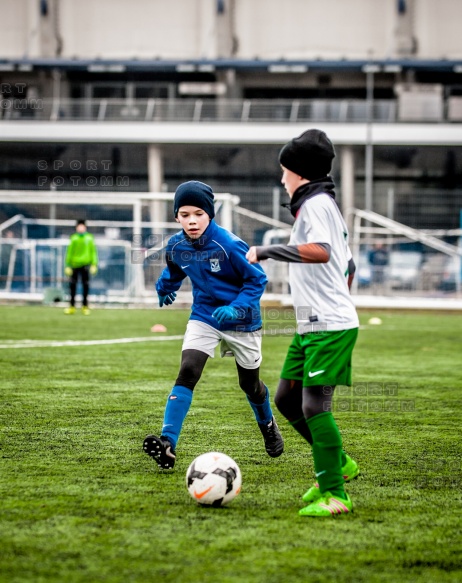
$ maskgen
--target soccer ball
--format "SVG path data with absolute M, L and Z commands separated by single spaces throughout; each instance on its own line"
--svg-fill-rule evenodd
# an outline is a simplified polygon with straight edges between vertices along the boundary
M 224 506 L 233 500 L 239 493 L 241 489 L 241 472 L 236 462 L 228 456 L 219 452 L 208 452 L 199 456 L 192 462 L 187 471 L 186 476 L 186 482 L 187 488 L 192 498 L 200 504 L 217 507 Z

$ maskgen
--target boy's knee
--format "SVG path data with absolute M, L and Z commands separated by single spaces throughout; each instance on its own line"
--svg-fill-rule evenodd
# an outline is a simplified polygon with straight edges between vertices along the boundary
M 245 369 L 237 363 L 239 385 L 252 402 L 259 403 L 264 401 L 266 396 L 266 389 L 259 376 L 259 368 L 253 369 Z
M 283 390 L 278 389 L 275 394 L 274 401 L 275 405 L 279 412 L 285 417 L 289 419 L 293 417 L 295 411 L 299 411 L 299 403 L 293 399 L 291 395 Z
M 317 415 L 331 410 L 332 397 L 333 389 L 327 386 L 325 392 L 323 387 L 311 387 L 308 395 L 305 394 L 302 403 L 302 409 L 304 417 L 308 419 Z
M 179 385 L 184 386 L 192 390 L 200 379 L 202 370 L 198 368 L 191 364 L 187 363 L 182 365 L 179 372 L 178 377 L 175 384 Z
M 182 360 L 179 373 L 175 384 L 187 387 L 192 390 L 200 379 L 207 357 L 205 354 L 192 350 L 183 352 Z
M 296 400 L 296 398 L 292 392 L 292 381 L 284 379 L 280 379 L 276 393 L 274 399 L 275 404 L 278 410 L 283 414 L 284 414 L 293 407 L 293 404 Z
M 302 407 L 302 409 L 303 415 L 305 419 L 309 419 L 314 416 L 320 412 L 317 409 L 312 403 L 308 402 L 309 403 L 303 402 Z
M 254 403 L 261 403 L 265 400 L 266 396 L 266 389 L 259 380 L 250 383 L 240 378 L 239 383 L 240 387 L 251 401 Z
M 275 405 L 280 412 L 283 413 L 284 406 L 284 402 L 285 400 L 284 395 L 279 392 L 279 389 L 274 396 L 274 401 Z

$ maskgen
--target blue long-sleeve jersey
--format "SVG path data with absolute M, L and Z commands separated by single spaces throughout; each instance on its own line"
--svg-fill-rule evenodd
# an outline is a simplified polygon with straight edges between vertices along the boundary
M 266 275 L 259 264 L 249 264 L 245 256 L 249 248 L 246 243 L 230 232 L 219 226 L 212 220 L 203 235 L 197 240 L 190 240 L 182 230 L 169 240 L 166 250 L 166 265 L 156 284 L 156 290 L 161 296 L 177 291 L 185 278 L 189 276 L 192 282 L 193 302 L 190 319 L 199 320 L 219 330 L 254 331 L 262 327 L 260 308 L 260 299 L 267 282 Z M 232 306 L 239 311 L 239 319 L 232 322 L 223 322 L 221 327 L 212 315 L 215 309 L 222 306 Z

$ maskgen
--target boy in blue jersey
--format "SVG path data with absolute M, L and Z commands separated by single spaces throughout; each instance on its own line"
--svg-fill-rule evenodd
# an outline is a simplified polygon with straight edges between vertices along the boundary
M 191 404 L 194 389 L 209 357 L 213 358 L 216 346 L 220 344 L 221 356 L 231 353 L 235 358 L 240 387 L 246 394 L 264 439 L 266 451 L 272 457 L 279 457 L 283 451 L 283 440 L 272 412 L 268 389 L 259 378 L 261 359 L 261 329 L 260 298 L 268 281 L 260 265 L 251 265 L 246 261 L 247 244 L 230 232 L 216 224 L 214 220 L 214 195 L 211 187 L 199 181 L 188 181 L 177 188 L 174 199 L 174 213 L 183 230 L 170 239 L 166 249 L 166 266 L 156 284 L 160 307 L 172 304 L 184 279 L 189 276 L 192 283 L 193 304 L 183 343 L 180 371 L 167 400 L 161 436 L 149 435 L 144 439 L 143 450 L 157 462 L 160 469 L 173 469 L 176 458 L 175 449 L 183 423 Z

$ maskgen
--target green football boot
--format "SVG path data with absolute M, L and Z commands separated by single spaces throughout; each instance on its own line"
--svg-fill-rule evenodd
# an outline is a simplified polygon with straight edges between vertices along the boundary
M 333 517 L 338 515 L 347 514 L 353 510 L 353 506 L 350 497 L 346 494 L 347 498 L 346 500 L 342 498 L 333 496 L 330 492 L 326 492 L 325 494 L 320 496 L 317 500 L 313 502 L 299 511 L 299 516 L 318 517 Z
M 346 454 L 346 464 L 342 467 L 342 471 L 343 477 L 345 482 L 349 482 L 358 476 L 360 472 L 358 465 L 351 457 Z M 319 484 L 316 482 L 313 486 L 308 489 L 302 497 L 303 502 L 309 504 L 315 501 L 321 497 L 321 493 L 319 489 Z

